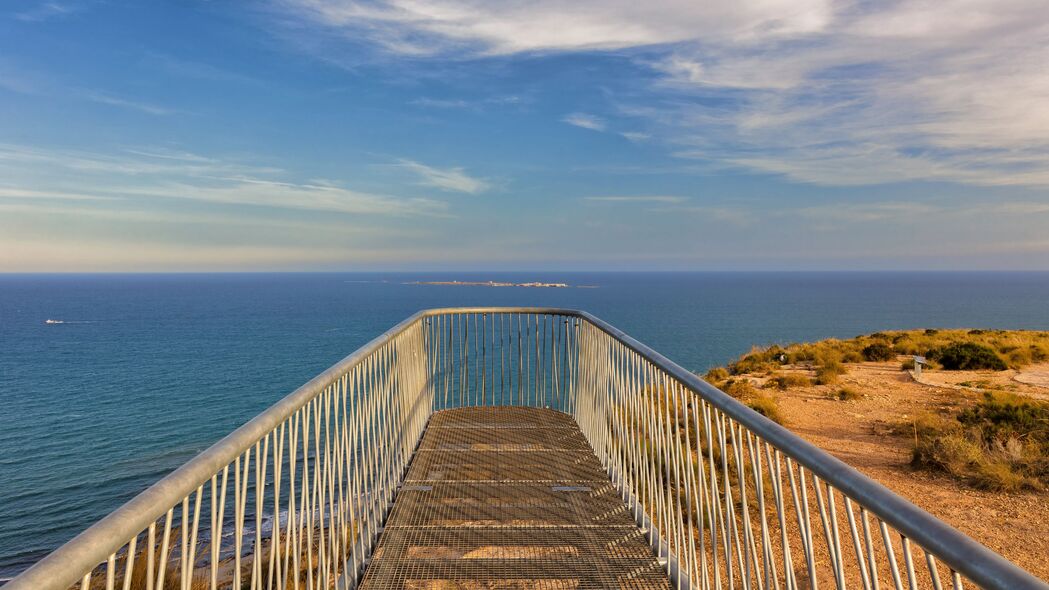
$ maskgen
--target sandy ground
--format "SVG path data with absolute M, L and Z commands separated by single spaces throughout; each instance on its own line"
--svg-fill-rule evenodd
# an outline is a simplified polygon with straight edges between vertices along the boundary
M 1043 393 L 1049 395 L 1049 363 L 1028 368 L 1013 376 L 1013 380 L 1023 384 L 1031 385 L 1047 390 Z
M 1015 371 L 991 372 L 960 372 L 926 371 L 923 381 L 941 386 L 917 383 L 895 362 L 848 364 L 849 371 L 837 385 L 802 387 L 776 393 L 787 427 L 938 517 L 1043 579 L 1049 578 L 1049 492 L 1003 493 L 976 490 L 948 476 L 914 469 L 909 464 L 913 441 L 909 436 L 897 434 L 910 418 L 921 413 L 952 410 L 980 397 L 979 387 L 993 386 L 1040 399 L 1049 399 L 1049 389 L 1017 380 Z M 854 401 L 835 401 L 828 397 L 844 385 L 859 391 L 865 397 Z M 1023 376 L 1040 375 L 1049 378 L 1049 364 L 1024 371 Z

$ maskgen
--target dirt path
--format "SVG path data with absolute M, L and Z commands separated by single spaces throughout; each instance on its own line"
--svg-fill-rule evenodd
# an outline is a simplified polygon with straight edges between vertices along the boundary
M 1023 384 L 1049 389 L 1049 363 L 1036 365 L 1027 368 L 1013 376 L 1013 380 Z
M 915 383 L 896 363 L 849 364 L 849 372 L 838 385 L 801 387 L 777 393 L 780 408 L 790 429 L 1043 579 L 1049 578 L 1049 494 L 1036 492 L 1014 493 L 987 492 L 974 489 L 948 476 L 911 468 L 909 464 L 913 441 L 904 434 L 908 420 L 922 413 L 950 410 L 981 395 L 977 390 L 967 388 L 978 382 L 1013 384 L 1008 390 L 1043 398 L 1046 392 L 1033 385 L 1009 381 L 1013 376 L 981 372 L 951 372 L 943 384 L 967 384 L 964 390 Z M 865 397 L 855 401 L 835 401 L 828 397 L 844 385 L 859 391 Z M 925 376 L 943 379 L 944 372 L 927 372 Z

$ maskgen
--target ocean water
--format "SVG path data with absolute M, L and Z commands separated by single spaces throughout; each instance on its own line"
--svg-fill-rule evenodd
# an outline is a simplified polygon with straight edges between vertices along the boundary
M 596 314 L 693 371 L 727 362 L 753 345 L 851 336 L 880 330 L 926 327 L 972 327 L 1049 330 L 1049 273 L 371 273 L 367 274 L 92 275 L 0 275 L 0 581 L 14 575 L 319 372 L 413 312 L 426 307 L 528 305 L 579 308 Z M 547 289 L 412 285 L 410 281 L 454 279 L 563 282 L 597 288 Z

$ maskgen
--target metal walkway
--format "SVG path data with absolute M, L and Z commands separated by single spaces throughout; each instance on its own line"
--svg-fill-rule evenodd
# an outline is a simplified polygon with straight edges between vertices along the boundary
M 427 310 L 413 315 L 320 374 L 80 534 L 4 586 L 4 590 L 256 590 L 502 590 L 650 588 L 800 590 L 804 588 L 1049 590 L 1044 582 L 602 320 L 582 311 L 544 308 L 459 308 Z
M 360 588 L 371 590 L 467 590 L 666 589 L 671 586 L 665 572 L 571 415 L 545 409 L 513 407 L 460 408 L 436 412 L 430 419 Z

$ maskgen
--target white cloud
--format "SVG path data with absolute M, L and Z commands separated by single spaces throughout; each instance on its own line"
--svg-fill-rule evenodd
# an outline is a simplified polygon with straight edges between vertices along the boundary
M 353 190 L 331 182 L 296 182 L 281 180 L 282 171 L 271 168 L 234 163 L 186 152 L 161 148 L 133 149 L 117 154 L 101 154 L 72 150 L 52 150 L 0 143 L 0 176 L 5 177 L 5 186 L 0 186 L 0 199 L 120 200 L 132 205 L 145 200 L 188 200 L 209 203 L 296 210 L 391 216 L 446 215 L 447 205 L 442 201 L 426 198 L 408 198 Z
M 37 22 L 44 21 L 49 19 L 68 15 L 77 11 L 78 7 L 67 3 L 51 2 L 42 2 L 29 9 L 14 15 L 16 19 L 26 22 Z
M 606 128 L 606 122 L 602 119 L 596 116 L 584 113 L 572 113 L 562 118 L 562 121 L 568 124 L 579 127 L 596 131 L 604 131 Z
M 651 134 L 643 132 L 629 131 L 621 132 L 620 131 L 620 135 L 629 140 L 633 142 L 638 143 L 646 141 L 652 138 Z
M 530 101 L 526 97 L 515 95 L 498 95 L 482 98 L 461 99 L 421 97 L 411 100 L 408 104 L 421 107 L 441 109 L 481 109 L 491 106 L 508 106 L 521 105 Z
M 637 196 L 592 196 L 584 197 L 584 200 L 594 202 L 615 202 L 638 203 L 682 203 L 688 201 L 687 197 L 667 195 L 639 195 Z
M 470 194 L 478 194 L 486 191 L 491 188 L 490 184 L 484 180 L 470 176 L 461 168 L 456 167 L 444 169 L 428 166 L 412 160 L 400 159 L 398 165 L 420 176 L 420 184 L 445 191 L 458 192 Z
M 740 42 L 769 37 L 786 37 L 821 30 L 832 17 L 830 0 L 742 0 L 738 2 L 696 2 L 692 0 L 666 0 L 656 3 L 640 3 L 629 0 L 540 0 L 533 2 L 458 0 L 390 0 L 364 3 L 347 0 L 281 0 L 281 4 L 299 15 L 349 36 L 364 36 L 393 52 L 412 55 L 432 55 L 459 52 L 490 54 L 510 54 L 522 52 L 615 49 L 689 41 L 701 37 L 711 41 Z
M 11 188 L 0 186 L 0 199 L 36 200 L 105 201 L 119 200 L 117 197 L 100 195 L 78 192 L 55 190 L 39 190 L 19 187 Z
M 424 107 L 444 109 L 463 109 L 473 107 L 473 103 L 460 99 L 437 99 L 425 97 L 421 97 L 410 101 L 410 104 Z
M 645 132 L 680 156 L 714 164 L 782 175 L 797 181 L 835 186 L 915 180 L 940 180 L 989 185 L 1049 185 L 1049 37 L 1045 0 L 901 0 L 876 4 L 843 0 L 744 0 L 737 2 L 590 0 L 541 0 L 534 2 L 455 0 L 378 0 L 368 3 L 334 0 L 278 0 L 288 10 L 337 37 L 365 39 L 390 53 L 438 58 L 548 52 L 614 50 L 652 68 L 660 77 L 624 97 L 611 97 L 624 112 L 648 119 Z M 597 116 L 577 113 L 564 121 L 601 131 L 607 126 Z
M 216 179 L 211 182 L 173 182 L 142 186 L 114 187 L 113 191 L 132 196 L 158 197 L 172 199 L 185 199 L 218 203 L 287 209 L 355 214 L 390 215 L 426 215 L 443 214 L 446 208 L 444 202 L 423 198 L 401 198 L 379 195 L 324 185 L 279 182 L 249 178 Z
M 84 98 L 97 103 L 133 110 L 153 115 L 163 116 L 176 112 L 171 109 L 147 103 L 125 99 L 99 92 L 91 91 L 83 94 Z

